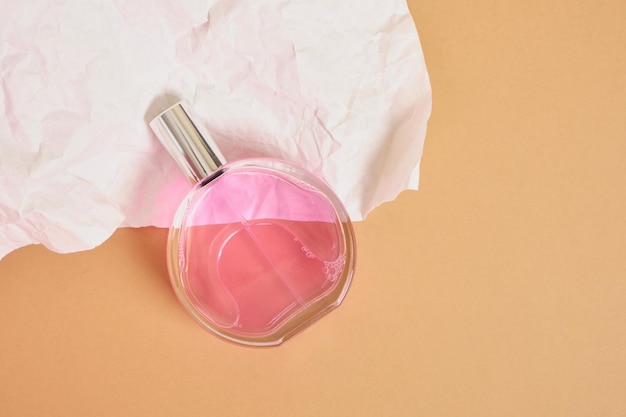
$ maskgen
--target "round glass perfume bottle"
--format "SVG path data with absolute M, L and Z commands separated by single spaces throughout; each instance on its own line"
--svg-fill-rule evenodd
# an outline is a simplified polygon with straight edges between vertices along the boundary
M 179 300 L 196 321 L 206 329 L 227 340 L 251 346 L 269 346 L 279 344 L 338 306 L 345 296 L 352 278 L 355 264 L 355 238 L 349 217 L 343 205 L 327 184 L 303 168 L 282 160 L 259 158 L 227 163 L 212 138 L 192 121 L 188 107 L 178 102 L 150 122 L 151 128 L 194 185 L 178 209 L 169 233 L 167 253 L 171 283 Z

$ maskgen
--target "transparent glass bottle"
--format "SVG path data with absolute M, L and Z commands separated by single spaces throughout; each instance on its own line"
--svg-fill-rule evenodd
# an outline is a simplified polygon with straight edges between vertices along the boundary
M 282 160 L 261 158 L 244 160 L 227 163 L 213 140 L 194 123 L 185 104 L 178 103 L 157 116 L 150 124 L 153 131 L 194 185 L 178 209 L 169 233 L 167 256 L 171 283 L 178 298 L 195 320 L 211 332 L 233 342 L 254 346 L 267 346 L 279 344 L 339 305 L 345 296 L 352 278 L 355 264 L 355 238 L 349 217 L 343 205 L 326 183 L 300 167 Z

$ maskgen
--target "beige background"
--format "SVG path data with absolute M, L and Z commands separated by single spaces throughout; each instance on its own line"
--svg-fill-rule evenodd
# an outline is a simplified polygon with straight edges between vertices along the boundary
M 222 342 L 197 326 L 177 303 L 167 281 L 163 252 L 166 230 L 120 230 L 99 249 L 61 256 L 36 246 L 20 249 L 0 262 L 0 416 L 8 416 L 494 416 L 626 416 L 626 3 L 622 1 L 416 1 L 409 1 L 421 38 L 435 96 L 422 167 L 421 191 L 403 193 L 398 200 L 376 209 L 365 221 L 355 225 L 358 239 L 358 271 L 345 305 L 279 348 L 255 350 Z

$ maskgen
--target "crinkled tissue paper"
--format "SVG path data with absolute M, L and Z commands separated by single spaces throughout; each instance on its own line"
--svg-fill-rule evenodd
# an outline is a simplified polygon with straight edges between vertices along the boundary
M 431 89 L 418 35 L 405 1 L 351 0 L 324 2 L 293 0 L 92 0 L 61 0 L 23 1 L 4 1 L 0 17 L 1 117 L 0 124 L 0 258 L 18 247 L 39 243 L 58 253 L 91 249 L 106 240 L 118 227 L 169 226 L 177 207 L 191 186 L 149 129 L 147 121 L 180 99 L 190 104 L 229 160 L 251 157 L 276 157 L 299 163 L 325 179 L 344 202 L 353 220 L 360 220 L 377 205 L 394 199 L 404 189 L 417 189 L 420 161 L 431 105 Z

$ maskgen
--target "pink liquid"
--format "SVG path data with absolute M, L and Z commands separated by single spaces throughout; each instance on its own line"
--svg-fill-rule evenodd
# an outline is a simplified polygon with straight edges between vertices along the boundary
M 182 287 L 186 297 L 197 311 L 214 327 L 244 337 L 263 337 L 274 332 L 284 323 L 321 297 L 333 290 L 343 274 L 346 260 L 342 225 L 326 196 L 304 182 L 274 171 L 254 169 L 228 170 L 198 188 L 186 207 L 184 231 L 178 245 Z
M 252 222 L 218 225 L 196 226 L 189 229 L 186 241 L 187 260 L 185 290 L 199 311 L 216 325 L 232 332 L 249 335 L 261 335 L 272 331 L 291 315 L 333 289 L 335 283 L 343 271 L 345 260 L 341 254 L 336 223 L 275 220 L 256 220 Z

